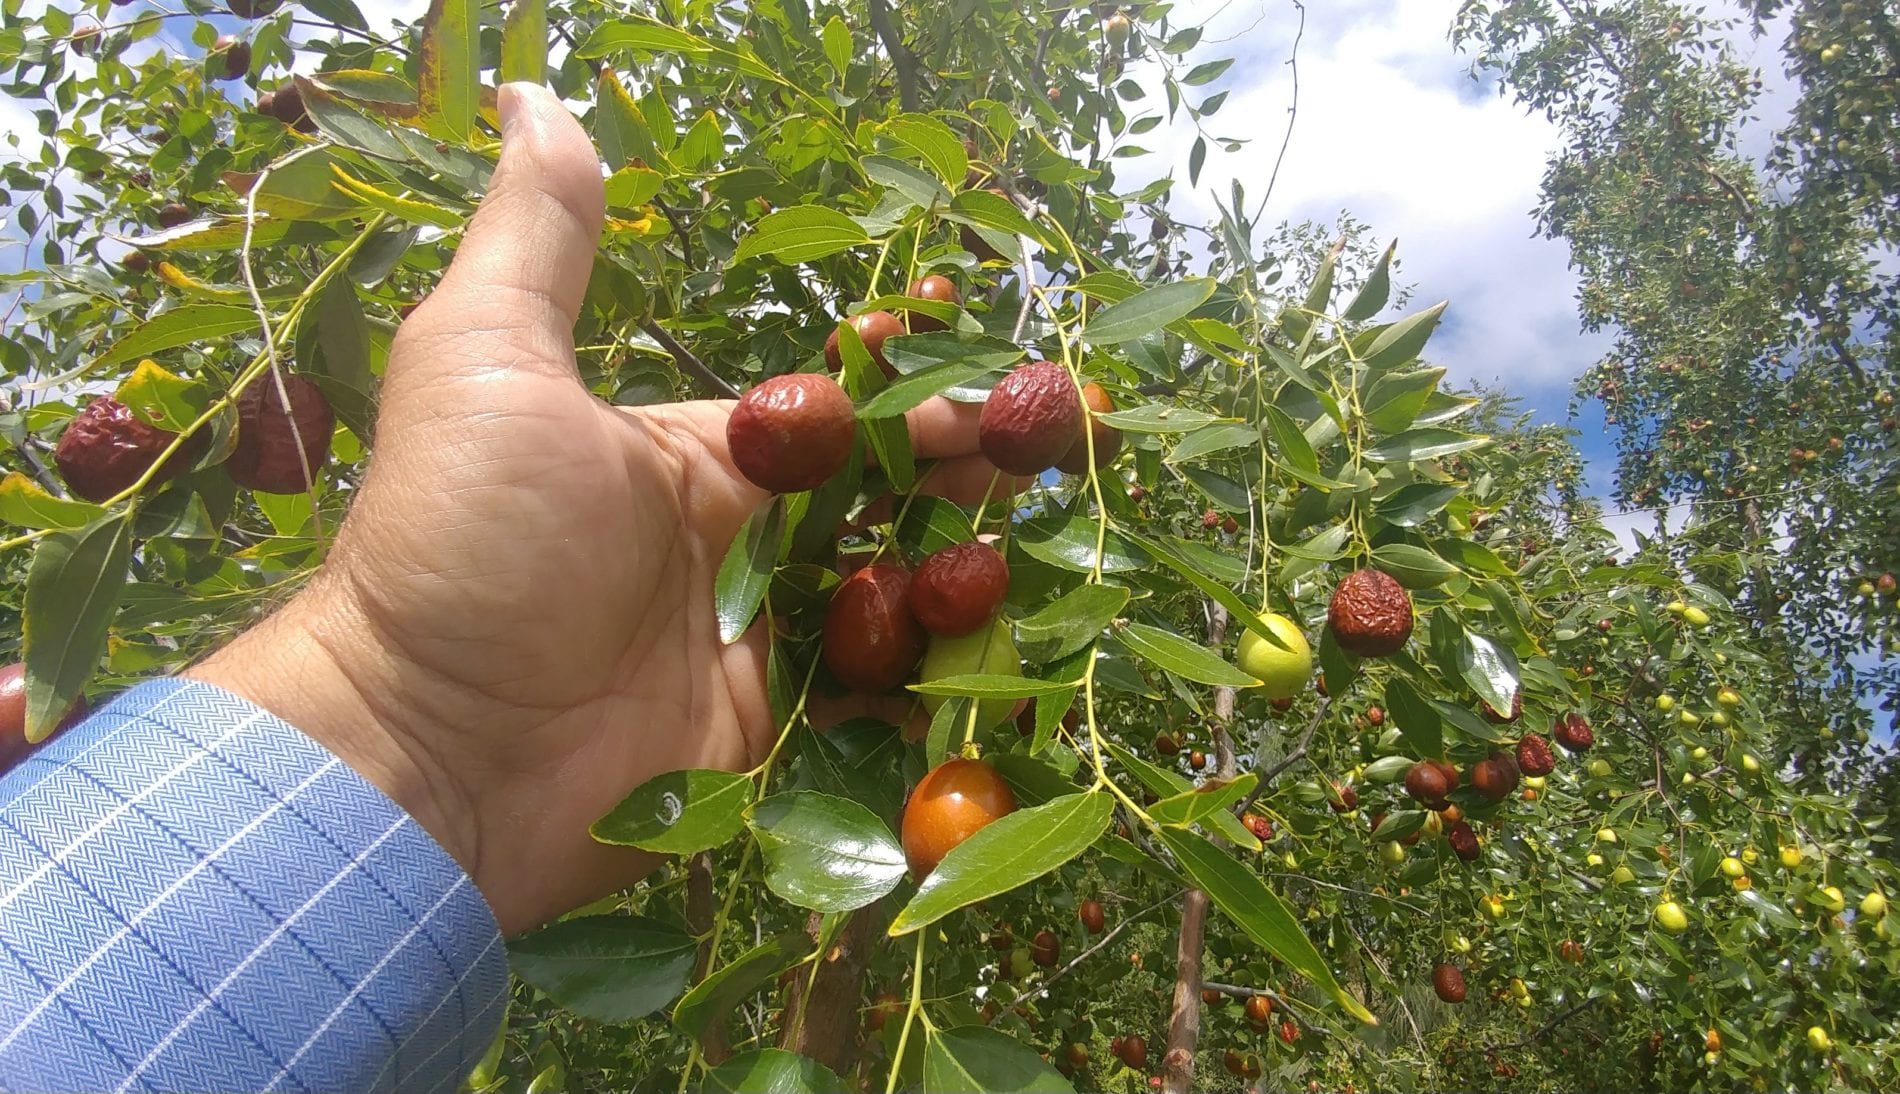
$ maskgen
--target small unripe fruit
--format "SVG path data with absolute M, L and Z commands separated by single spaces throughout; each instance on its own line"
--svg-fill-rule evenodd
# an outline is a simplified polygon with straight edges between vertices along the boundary
M 1721 861 L 1719 865 L 1720 872 L 1731 879 L 1742 876 L 1746 873 L 1746 867 L 1740 859 L 1732 856 L 1726 856 Z
M 1665 611 L 1673 615 L 1681 615 L 1685 611 L 1687 607 L 1686 603 L 1679 599 L 1668 602 L 1665 606 Z
M 1655 707 L 1659 712 L 1668 713 L 1674 710 L 1676 705 L 1676 700 L 1672 695 L 1665 693 L 1658 696 L 1654 702 Z
M 1633 882 L 1636 877 L 1628 866 L 1617 866 L 1610 875 L 1610 881 L 1612 885 L 1619 886 Z
M 744 394 L 727 421 L 726 438 L 733 463 L 748 480 L 763 489 L 781 494 L 816 489 L 848 463 L 857 430 L 852 402 L 835 380 L 821 374 L 801 373 L 772 377 Z
M 1798 845 L 1790 844 L 1781 846 L 1778 853 L 1779 863 L 1786 869 L 1794 869 L 1800 866 L 1804 857 L 1801 849 Z
M 969 634 L 953 637 L 938 635 L 929 639 L 920 667 L 919 679 L 927 683 L 970 674 L 1012 677 L 1022 676 L 1021 660 L 1008 621 L 998 618 L 988 626 Z M 975 729 L 981 731 L 999 726 L 1012 716 L 1016 702 L 1007 698 L 987 698 L 975 701 Z M 925 694 L 922 698 L 922 706 L 933 718 L 950 698 L 946 696 Z
M 1871 919 L 1877 919 L 1885 915 L 1888 905 L 1887 899 L 1881 891 L 1875 890 L 1866 894 L 1859 903 L 1858 910 L 1861 916 Z
M 1828 885 L 1817 891 L 1811 898 L 1814 903 L 1831 913 L 1839 913 L 1845 908 L 1845 896 L 1837 886 Z
M 1599 868 L 1604 864 L 1605 860 L 1601 854 L 1595 852 L 1591 852 L 1586 855 L 1586 865 L 1593 868 Z
M 1590 776 L 1600 778 L 1607 777 L 1613 773 L 1612 765 L 1605 759 L 1599 757 L 1591 760 L 1585 769 Z
M 1596 838 L 1598 842 L 1614 844 L 1618 841 L 1617 833 L 1611 828 L 1605 827 L 1599 829 L 1596 834 Z
M 1699 607 L 1691 605 L 1682 612 L 1682 619 L 1691 626 L 1698 628 L 1706 627 L 1711 621 L 1710 617 L 1706 611 Z
M 1388 867 L 1396 867 L 1402 864 L 1406 858 L 1406 852 L 1403 845 L 1395 841 L 1388 841 L 1381 844 L 1379 853 L 1381 861 Z
M 1716 695 L 1716 702 L 1725 707 L 1733 708 L 1740 707 L 1742 700 L 1741 695 L 1732 688 L 1724 687 L 1719 689 Z

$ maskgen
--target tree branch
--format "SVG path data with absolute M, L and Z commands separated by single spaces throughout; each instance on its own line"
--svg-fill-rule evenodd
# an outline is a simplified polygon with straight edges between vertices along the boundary
M 1246 812 L 1270 786 L 1272 780 L 1305 758 L 1313 738 L 1330 705 L 1330 697 L 1322 697 L 1313 716 L 1294 749 L 1271 767 L 1260 773 L 1256 788 L 1233 809 L 1237 815 Z
M 916 112 L 922 110 L 915 56 L 903 42 L 900 34 L 891 19 L 885 0 L 869 0 L 869 17 L 873 28 L 890 56 L 898 79 L 901 105 L 906 112 Z
M 713 878 L 709 852 L 701 852 L 687 859 L 687 896 L 686 919 L 688 929 L 703 939 L 699 946 L 695 966 L 694 982 L 704 979 L 714 956 L 712 943 L 713 925 L 716 912 Z M 714 1067 L 731 1056 L 723 1023 L 713 1023 L 706 1028 L 699 1041 L 701 1053 L 708 1064 Z
M 1502 1051 L 1507 1051 L 1525 1047 L 1536 1041 L 1562 1023 L 1596 1004 L 1604 997 L 1597 996 L 1589 998 L 1555 1015 L 1536 1030 L 1517 1041 L 1504 1046 L 1486 1046 Z
M 738 390 L 718 375 L 656 323 L 650 319 L 641 319 L 640 327 L 674 358 L 683 370 L 691 375 L 713 395 L 728 398 L 738 398 L 740 394 Z

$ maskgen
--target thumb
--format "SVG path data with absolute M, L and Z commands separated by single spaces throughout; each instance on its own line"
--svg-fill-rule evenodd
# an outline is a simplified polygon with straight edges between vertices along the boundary
M 544 86 L 510 82 L 498 91 L 503 148 L 492 181 L 442 282 L 405 326 L 404 334 L 438 346 L 480 333 L 509 340 L 513 364 L 562 362 L 571 369 L 571 331 L 584 298 L 603 222 L 604 200 L 601 165 L 593 145 L 566 107 Z

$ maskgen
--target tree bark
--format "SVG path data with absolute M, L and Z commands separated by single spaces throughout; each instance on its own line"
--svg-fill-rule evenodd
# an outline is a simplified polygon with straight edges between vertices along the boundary
M 688 859 L 687 909 L 687 928 L 706 939 L 699 947 L 694 977 L 695 983 L 705 976 L 712 960 L 711 932 L 716 912 L 716 903 L 709 852 L 701 852 Z M 730 1057 L 731 1053 L 723 1024 L 713 1022 L 700 1038 L 701 1053 L 708 1066 L 716 1066 Z
M 779 1047 L 811 1057 L 843 1077 L 854 1073 L 860 1049 L 860 1005 L 863 1000 L 863 980 L 876 937 L 874 905 L 854 912 L 825 955 L 818 962 L 815 977 L 800 966 L 787 991 Z M 816 941 L 823 918 L 814 912 L 808 919 L 807 932 Z

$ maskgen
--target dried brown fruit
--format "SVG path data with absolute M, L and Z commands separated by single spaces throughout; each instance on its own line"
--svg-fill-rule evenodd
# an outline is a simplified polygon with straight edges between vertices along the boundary
M 743 395 L 727 422 L 727 441 L 734 465 L 750 481 L 765 490 L 784 493 L 814 489 L 842 469 L 849 460 L 857 426 L 851 400 L 833 378 L 815 373 L 798 373 L 770 378 Z
M 1116 1054 L 1127 1067 L 1140 1071 L 1145 1070 L 1147 1062 L 1147 1045 L 1144 1036 L 1137 1034 L 1123 1037 L 1120 1049 Z
M 1058 469 L 1071 474 L 1085 474 L 1089 466 L 1089 435 L 1093 437 L 1094 453 L 1094 466 L 1099 468 L 1112 462 L 1121 449 L 1123 438 L 1119 430 L 1098 420 L 1095 415 L 1111 413 L 1116 409 L 1104 387 L 1091 381 L 1082 387 L 1082 400 L 1090 412 L 1087 419 L 1088 433 L 1077 440 L 1056 464 Z
M 1458 967 L 1449 963 L 1441 963 L 1433 970 L 1433 988 L 1438 997 L 1444 1002 L 1454 1004 L 1463 1002 L 1467 994 L 1467 989 L 1463 973 Z
M 1588 750 L 1594 743 L 1594 733 L 1588 722 L 1579 712 L 1568 712 L 1554 721 L 1552 727 L 1552 734 L 1559 744 L 1571 752 L 1580 752 Z
M 1165 756 L 1176 756 L 1180 750 L 1180 743 L 1175 737 L 1167 733 L 1161 733 L 1154 738 L 1153 746 L 1157 754 Z
M 299 88 L 293 83 L 287 83 L 277 88 L 270 98 L 268 113 L 284 124 L 300 131 L 311 131 L 316 127 L 309 117 Z M 264 100 L 259 99 L 261 113 L 265 105 Z
M 1377 706 L 1371 706 L 1365 711 L 1365 716 L 1369 724 L 1373 727 L 1379 727 L 1383 725 L 1385 720 L 1385 713 L 1381 707 Z
M 249 42 L 243 41 L 232 35 L 221 35 L 215 40 L 211 53 L 222 56 L 221 78 L 227 80 L 240 79 L 247 75 L 251 65 L 252 55 L 252 48 Z
M 142 274 L 150 270 L 151 262 L 149 256 L 141 251 L 131 251 L 121 258 L 120 263 L 121 267 L 130 273 Z
M 958 636 L 976 632 L 992 619 L 1003 600 L 1009 585 L 1009 568 L 1002 555 L 986 543 L 973 541 L 945 547 L 926 557 L 913 573 L 910 590 L 910 607 L 921 625 L 933 635 Z
M 1239 524 L 1236 518 L 1232 516 L 1228 516 L 1222 519 L 1220 527 L 1223 533 L 1227 535 L 1236 535 L 1239 530 Z
M 907 287 L 905 295 L 918 299 L 960 305 L 962 299 L 954 283 L 946 276 L 932 274 L 916 279 Z M 925 333 L 950 329 L 948 323 L 920 312 L 909 312 L 907 316 L 910 332 L 915 333 Z
M 192 219 L 191 209 L 182 202 L 169 202 L 162 206 L 157 213 L 156 222 L 161 229 L 170 229 L 186 223 Z
M 295 374 L 282 377 L 290 400 L 287 414 L 272 375 L 267 373 L 255 379 L 239 398 L 237 438 L 232 452 L 223 465 L 230 478 L 240 486 L 267 493 L 292 494 L 305 492 L 320 474 L 329 457 L 335 424 L 334 414 L 326 397 L 311 381 Z
M 979 445 L 984 456 L 996 467 L 1011 475 L 1037 475 L 1052 467 L 1078 440 L 1082 427 L 1081 402 L 1069 373 L 1060 365 L 1046 360 L 1018 367 L 996 384 L 984 405 L 979 418 Z
M 1218 527 L 1220 520 L 1220 515 L 1216 510 L 1208 509 L 1203 513 L 1202 520 L 1202 524 L 1203 528 L 1210 531 Z
M 1566 938 L 1560 942 L 1558 949 L 1560 958 L 1569 963 L 1581 963 L 1584 959 L 1585 954 L 1582 946 L 1574 940 Z
M 829 604 L 823 627 L 823 658 L 833 677 L 850 689 L 865 692 L 882 692 L 896 687 L 915 669 L 924 651 L 925 635 L 908 606 L 909 573 L 891 563 L 865 566 L 840 583 Z
M 1469 823 L 1461 820 L 1448 823 L 1445 828 L 1445 838 L 1459 859 L 1468 862 L 1476 860 L 1480 853 L 1480 846 L 1475 832 Z
M 1456 787 L 1456 782 L 1448 779 L 1442 769 L 1431 760 L 1416 762 L 1407 772 L 1404 781 L 1406 792 L 1416 800 L 1428 806 L 1435 806 L 1443 803 L 1446 797 Z
M 1488 802 L 1500 802 L 1515 790 L 1519 784 L 1520 774 L 1515 761 L 1508 752 L 1498 751 L 1472 767 L 1470 774 L 1471 787 Z
M 1517 764 L 1525 775 L 1538 777 L 1549 775 L 1555 768 L 1554 756 L 1547 741 L 1541 736 L 1534 734 L 1526 734 L 1518 743 L 1516 749 Z
M 1389 575 L 1374 569 L 1363 569 L 1347 575 L 1336 588 L 1329 606 L 1328 621 L 1336 642 L 1346 651 L 1362 657 L 1383 657 L 1398 652 L 1410 637 L 1414 622 L 1411 598 L 1404 588 Z
M 1509 714 L 1502 714 L 1485 700 L 1480 699 L 1482 717 L 1488 722 L 1495 724 L 1506 724 L 1516 721 L 1522 714 L 1523 709 L 1522 694 L 1521 690 L 1515 690 L 1512 695 Z
M 1091 934 L 1100 934 L 1105 928 L 1105 909 L 1099 901 L 1093 899 L 1083 900 L 1078 909 L 1078 917 L 1087 932 Z
M 906 333 L 902 321 L 890 311 L 876 310 L 858 314 L 843 321 L 854 329 L 863 345 L 886 378 L 894 378 L 898 372 L 890 363 L 883 352 L 886 339 Z M 839 329 L 834 328 L 827 338 L 824 347 L 824 354 L 828 369 L 834 373 L 841 373 L 843 366 Z
M 178 435 L 151 425 L 138 418 L 129 407 L 112 397 L 104 395 L 92 401 L 71 420 L 57 444 L 54 455 L 56 465 L 73 494 L 85 500 L 102 503 L 134 484 Z M 149 485 L 155 487 L 190 469 L 207 446 L 208 435 L 201 431 L 181 446 L 155 473 Z

